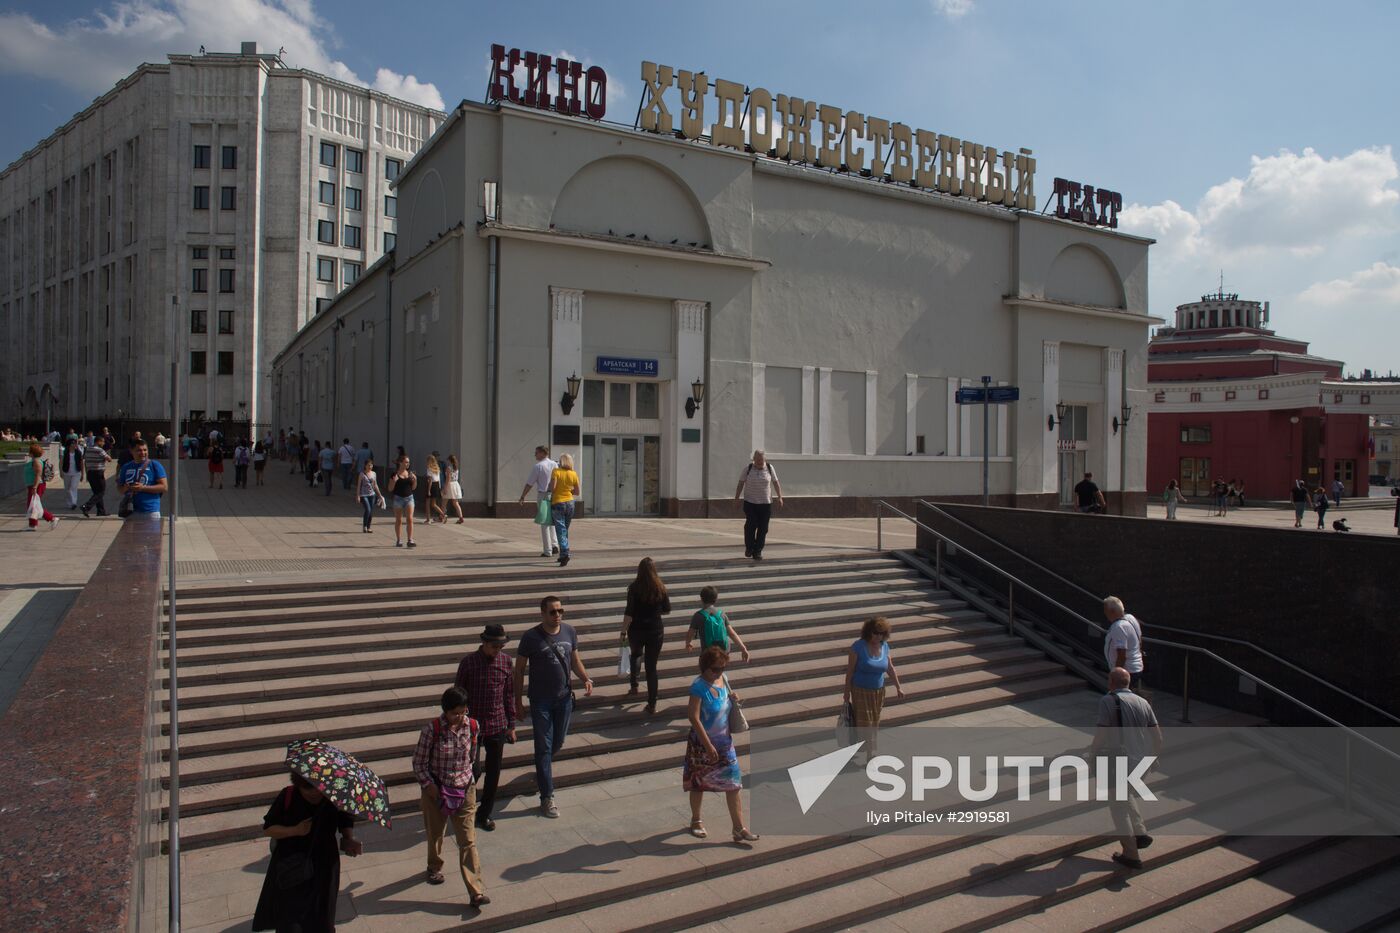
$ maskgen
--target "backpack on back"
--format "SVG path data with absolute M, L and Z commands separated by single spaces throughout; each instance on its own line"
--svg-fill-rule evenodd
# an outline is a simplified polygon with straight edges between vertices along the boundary
M 712 645 L 719 645 L 727 650 L 728 642 L 727 627 L 722 610 L 715 609 L 710 611 L 701 610 L 702 624 L 700 633 L 700 638 L 702 649 L 707 648 Z

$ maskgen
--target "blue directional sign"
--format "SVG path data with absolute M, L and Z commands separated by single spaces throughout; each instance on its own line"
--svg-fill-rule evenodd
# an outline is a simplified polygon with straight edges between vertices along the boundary
M 959 388 L 956 392 L 955 400 L 957 404 L 982 404 L 984 401 L 991 404 L 1003 404 L 1019 401 L 1019 387 L 1013 386 L 993 386 L 984 390 L 982 387 L 967 387 Z
M 658 375 L 658 361 L 654 359 L 627 358 L 606 356 L 597 356 L 596 361 L 596 372 L 602 374 L 612 374 L 646 376 L 654 377 Z

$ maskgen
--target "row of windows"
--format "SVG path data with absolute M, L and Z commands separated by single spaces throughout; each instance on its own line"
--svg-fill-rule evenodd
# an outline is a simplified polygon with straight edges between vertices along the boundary
M 348 173 L 363 174 L 365 154 L 362 150 L 345 147 L 345 168 Z M 340 147 L 333 143 L 323 141 L 320 145 L 320 165 L 334 169 L 337 165 Z M 385 158 L 385 178 L 390 181 L 397 180 L 402 170 L 403 160 L 391 158 Z
M 191 259 L 196 261 L 209 259 L 209 251 L 208 247 L 191 247 Z M 225 247 L 220 247 L 218 250 L 220 260 L 234 260 L 236 253 L 235 248 Z
M 344 225 L 341 245 L 347 248 L 362 248 L 362 227 L 353 225 Z M 322 220 L 318 221 L 317 236 L 318 242 L 330 245 L 336 245 L 336 224 L 332 221 Z
M 210 169 L 211 146 L 207 145 L 193 145 L 193 168 L 198 169 Z M 222 146 L 221 151 L 221 167 L 225 170 L 233 170 L 237 168 L 237 146 Z
M 363 210 L 363 189 L 347 186 L 344 190 L 344 205 L 347 210 L 359 211 Z M 322 205 L 334 206 L 336 202 L 336 184 L 328 181 L 320 181 L 318 199 Z M 397 217 L 397 197 L 386 195 L 384 199 L 384 211 L 386 216 L 392 218 Z
M 191 310 L 191 324 L 190 333 L 195 334 L 206 334 L 208 330 L 208 310 Z M 218 334 L 234 334 L 233 319 L 234 312 L 230 310 L 219 310 L 218 315 Z
M 235 269 L 222 268 L 218 270 L 218 291 L 227 295 L 235 292 Z M 191 290 L 196 293 L 208 293 L 208 268 L 192 268 Z
M 234 353 L 230 351 L 217 351 L 216 357 L 217 375 L 234 375 Z M 190 375 L 202 375 L 207 374 L 207 351 L 190 351 Z
M 193 210 L 210 210 L 210 186 L 193 186 Z M 226 211 L 236 210 L 236 187 L 230 186 L 223 186 L 221 192 L 220 209 Z
M 317 280 L 322 282 L 335 283 L 335 258 L 319 257 L 317 261 Z M 344 278 L 344 285 L 349 286 L 359 279 L 362 269 L 361 262 L 342 261 L 342 270 Z

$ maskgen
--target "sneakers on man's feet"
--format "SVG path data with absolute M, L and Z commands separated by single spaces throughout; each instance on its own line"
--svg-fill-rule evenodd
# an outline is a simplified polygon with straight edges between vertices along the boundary
M 540 810 L 543 816 L 554 819 L 559 817 L 559 810 L 552 797 L 546 797 L 541 800 Z
M 1139 850 L 1144 849 L 1151 846 L 1153 842 L 1153 837 L 1145 834 L 1135 836 L 1135 841 L 1136 845 Z
M 544 556 L 555 556 L 559 554 L 559 549 L 557 546 L 553 546 L 549 555 L 541 555 Z
M 561 568 L 565 566 L 570 562 L 570 556 L 567 554 L 563 554 L 559 557 L 558 564 Z
M 80 510 L 85 518 L 91 518 L 90 510 L 90 506 L 85 504 L 86 505 L 81 506 Z

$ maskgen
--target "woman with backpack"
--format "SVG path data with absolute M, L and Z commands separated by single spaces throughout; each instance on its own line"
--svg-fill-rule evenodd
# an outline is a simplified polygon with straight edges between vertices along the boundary
M 467 715 L 468 693 L 456 686 L 446 689 L 441 700 L 442 714 L 422 727 L 412 760 L 412 771 L 421 788 L 420 807 L 423 814 L 428 846 L 426 881 L 433 886 L 444 883 L 442 849 L 447 824 L 452 825 L 459 852 L 459 868 L 474 908 L 490 903 L 481 877 L 481 864 L 475 841 L 476 788 L 473 778 L 473 764 L 480 739 L 480 724 Z
M 217 477 L 218 489 L 223 489 L 224 461 L 224 452 L 220 441 L 216 441 L 211 438 L 208 455 L 209 488 L 213 489 Z
M 55 473 L 53 466 L 43 457 L 45 449 L 36 443 L 29 446 L 29 459 L 25 466 L 25 478 L 27 493 L 26 506 L 29 530 L 36 530 L 40 520 L 46 521 L 51 531 L 55 528 L 59 519 L 50 512 L 43 504 L 42 498 L 48 482 L 53 480 Z
M 645 711 L 647 715 L 655 714 L 659 682 L 657 666 L 662 647 L 664 634 L 662 616 L 671 612 L 671 605 L 666 588 L 659 576 L 652 558 L 646 557 L 639 564 L 636 577 L 628 588 L 621 633 L 631 648 L 631 667 L 629 696 L 637 695 L 639 669 L 643 660 L 646 666 L 647 700 Z

